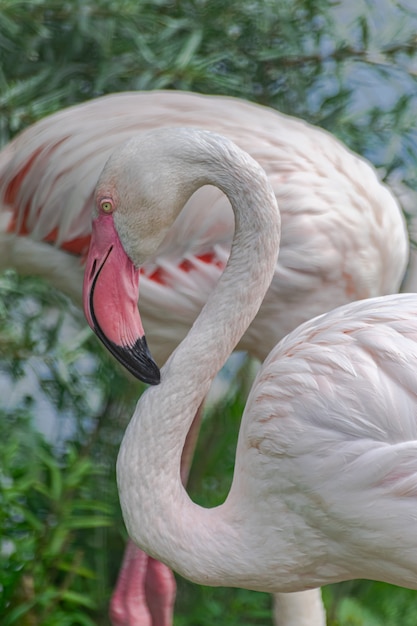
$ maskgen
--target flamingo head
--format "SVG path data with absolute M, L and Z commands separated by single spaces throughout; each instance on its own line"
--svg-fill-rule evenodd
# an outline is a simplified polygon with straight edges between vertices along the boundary
M 83 297 L 84 312 L 88 323 L 113 356 L 137 378 L 149 384 L 159 384 L 160 372 L 148 349 L 138 307 L 140 267 L 156 248 L 166 230 L 158 219 L 155 207 L 162 201 L 154 198 L 161 190 L 158 179 L 149 164 L 149 150 L 138 141 L 126 143 L 112 154 L 100 177 L 96 191 L 91 240 L 84 274 Z
M 92 234 L 84 277 L 83 296 L 84 311 L 89 324 L 112 354 L 136 377 L 147 383 L 156 384 L 160 381 L 159 369 L 149 354 L 137 304 L 138 300 L 140 268 L 143 263 L 154 255 L 187 200 L 198 187 L 207 183 L 204 164 L 200 164 L 194 152 L 195 141 L 208 142 L 209 133 L 192 131 L 193 142 L 189 141 L 190 130 L 162 128 L 136 136 L 115 150 L 107 162 L 99 179 L 96 191 Z

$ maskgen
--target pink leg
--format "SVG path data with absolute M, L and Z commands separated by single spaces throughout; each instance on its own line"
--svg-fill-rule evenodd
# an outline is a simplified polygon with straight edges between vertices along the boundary
M 176 585 L 173 573 L 166 565 L 148 556 L 148 564 L 145 585 L 145 589 L 147 604 L 152 617 L 152 626 L 172 626 L 174 606 L 176 591 Z
M 172 572 L 168 567 L 145 554 L 129 540 L 126 547 L 116 586 L 110 602 L 110 619 L 113 626 L 172 626 L 173 620 L 173 612 L 176 590 L 175 580 Z M 201 406 L 194 419 L 185 443 L 181 461 L 181 477 L 184 485 L 186 484 L 199 431 L 202 414 Z
M 145 595 L 145 579 L 147 571 L 148 556 L 128 540 L 123 559 L 116 586 L 111 599 L 109 612 L 111 622 L 113 626 L 152 626 L 151 616 L 147 606 Z

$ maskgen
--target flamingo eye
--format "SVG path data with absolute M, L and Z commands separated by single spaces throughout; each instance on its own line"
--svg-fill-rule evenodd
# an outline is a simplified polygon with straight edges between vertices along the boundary
M 100 206 L 101 210 L 105 213 L 109 213 L 113 212 L 114 208 L 113 203 L 112 201 L 108 199 L 105 199 L 100 201 Z

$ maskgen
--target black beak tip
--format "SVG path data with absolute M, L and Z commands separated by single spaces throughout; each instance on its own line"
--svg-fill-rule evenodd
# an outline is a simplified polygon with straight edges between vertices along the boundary
M 142 369 L 142 373 L 138 373 L 134 371 L 131 372 L 132 374 L 144 382 L 151 385 L 159 385 L 161 377 L 159 369 L 155 362 L 151 358 L 146 365 L 146 374 Z
M 126 358 L 129 363 L 125 365 L 133 375 L 144 382 L 152 385 L 156 385 L 160 383 L 160 371 L 149 351 L 145 336 L 138 338 L 133 346 L 124 348 Z
M 160 370 L 150 354 L 145 337 L 138 338 L 132 346 L 120 346 L 111 341 L 102 333 L 99 327 L 95 332 L 110 352 L 119 362 L 123 366 L 135 377 L 145 383 L 152 385 L 158 385 L 160 382 Z

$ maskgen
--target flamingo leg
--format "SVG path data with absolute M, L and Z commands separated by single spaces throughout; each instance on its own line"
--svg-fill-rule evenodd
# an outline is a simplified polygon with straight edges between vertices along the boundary
M 313 589 L 304 591 L 289 593 L 276 593 L 273 597 L 273 621 L 275 626 L 326 626 L 326 617 L 321 595 L 321 589 Z
M 166 565 L 149 557 L 129 540 L 128 540 L 115 589 L 111 599 L 109 612 L 111 621 L 113 626 L 172 626 L 176 587 L 174 576 L 172 572 Z M 195 417 L 186 439 L 181 460 L 181 476 L 184 486 L 187 481 L 202 419 L 202 404 Z
M 145 581 L 147 570 L 148 556 L 128 540 L 126 546 L 122 563 L 115 588 L 111 600 L 109 610 L 110 619 L 113 626 L 132 626 L 135 624 L 138 626 L 152 626 L 151 616 L 147 606 L 145 594 Z
M 171 626 L 173 621 L 173 615 L 176 592 L 176 585 L 173 573 L 166 565 L 148 556 L 147 569 L 145 583 L 145 590 L 147 606 L 152 618 L 152 626 Z

